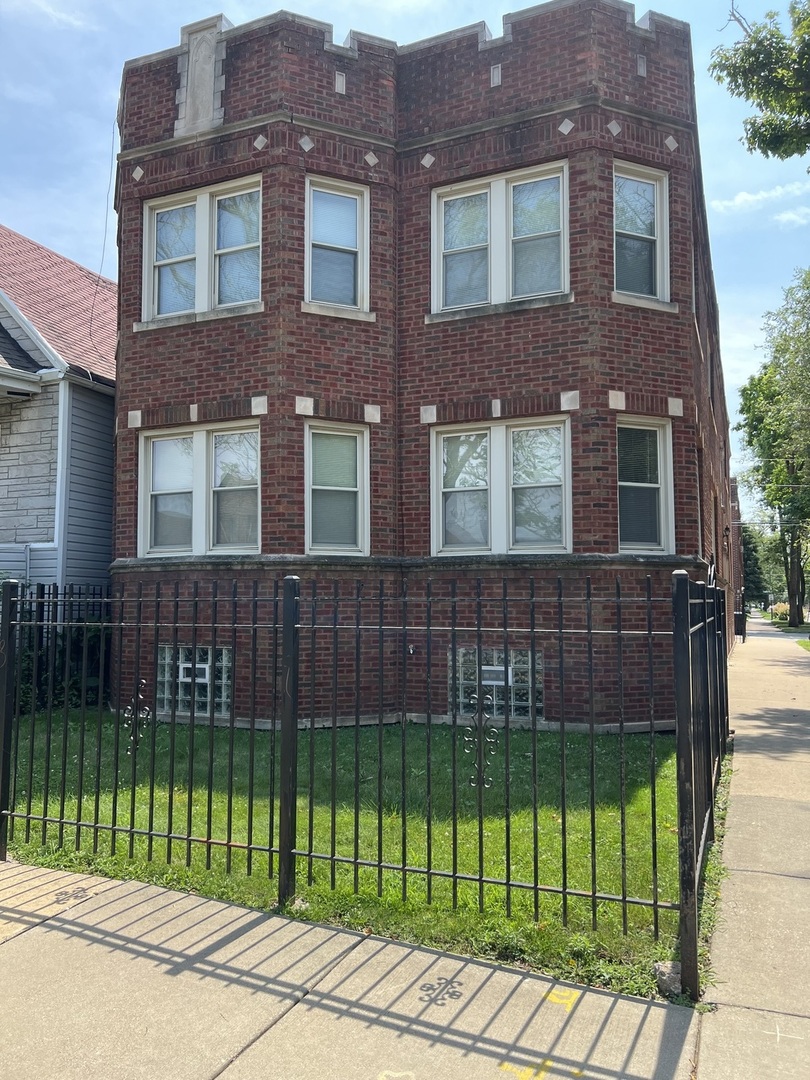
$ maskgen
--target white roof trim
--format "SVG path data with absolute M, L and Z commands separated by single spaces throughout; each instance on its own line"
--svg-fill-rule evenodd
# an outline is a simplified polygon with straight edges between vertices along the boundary
M 11 335 L 25 348 L 24 339 L 27 339 L 30 347 L 25 350 L 36 359 L 40 359 L 45 361 L 41 370 L 42 374 L 54 370 L 63 376 L 69 370 L 69 366 L 9 297 L 0 289 L 0 321 Z M 17 326 L 12 327 L 8 326 L 9 321 Z M 2 318 L 5 312 L 6 318 Z M 13 332 L 16 327 L 17 333 Z

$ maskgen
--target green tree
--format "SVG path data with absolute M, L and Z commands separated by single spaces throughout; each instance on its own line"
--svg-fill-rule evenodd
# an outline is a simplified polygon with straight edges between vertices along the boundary
M 770 11 L 762 22 L 748 23 L 732 3 L 730 18 L 743 30 L 743 39 L 731 46 L 714 49 L 709 70 L 718 82 L 726 85 L 731 95 L 748 100 L 759 112 L 744 121 L 744 142 L 749 151 L 784 159 L 805 154 L 810 146 L 810 1 L 794 0 L 787 6 L 791 32 L 784 33 L 777 13 Z
M 781 365 L 772 359 L 742 387 L 740 409 L 741 421 L 738 427 L 755 459 L 749 482 L 755 487 L 766 507 L 772 512 L 778 536 L 789 605 L 789 626 L 802 625 L 805 597 L 805 566 L 810 518 L 810 481 L 807 458 L 798 453 L 791 424 L 791 410 Z
M 755 531 L 749 527 L 743 527 L 742 532 L 743 578 L 746 601 L 765 606 L 768 596 L 768 587 L 764 576 L 759 554 L 759 547 Z

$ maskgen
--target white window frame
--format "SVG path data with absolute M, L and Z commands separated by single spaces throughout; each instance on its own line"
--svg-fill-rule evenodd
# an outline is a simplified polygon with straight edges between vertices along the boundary
M 433 313 L 460 311 L 508 303 L 517 303 L 542 297 L 564 295 L 569 289 L 568 188 L 568 166 L 566 161 L 558 161 L 539 167 L 514 171 L 434 189 L 432 196 L 432 285 L 431 308 Z M 520 184 L 558 176 L 560 183 L 560 257 L 561 278 L 559 290 L 543 293 L 513 295 L 512 224 L 512 188 Z M 443 206 L 446 200 L 484 193 L 488 196 L 489 295 L 487 300 L 472 305 L 444 306 L 443 219 Z
M 620 552 L 652 554 L 671 554 L 675 552 L 674 477 L 672 455 L 672 427 L 668 420 L 646 417 L 623 415 L 617 423 L 616 444 L 617 478 L 617 524 Z M 618 493 L 620 486 L 618 471 L 619 462 L 618 453 L 618 432 L 619 428 L 628 428 L 652 430 L 657 433 L 659 480 L 658 484 L 659 496 L 659 529 L 661 542 L 657 545 L 640 542 L 629 543 L 621 541 L 621 525 Z
M 572 551 L 571 458 L 570 418 L 558 415 L 526 420 L 444 426 L 435 428 L 431 431 L 431 535 L 432 554 L 449 557 L 468 554 L 507 554 L 564 553 Z M 511 432 L 541 427 L 559 428 L 561 432 L 562 471 L 562 517 L 561 542 L 541 545 L 511 542 L 512 518 Z M 445 436 L 485 433 L 489 436 L 488 465 L 489 544 L 466 547 L 456 545 L 444 546 L 443 487 L 443 440 Z
M 657 300 L 666 303 L 670 301 L 669 233 L 669 178 L 667 173 L 625 162 L 614 162 L 613 194 L 614 216 L 614 290 L 621 296 L 629 296 L 651 301 Z M 654 293 L 634 293 L 619 287 L 616 268 L 617 236 L 618 232 L 615 219 L 615 194 L 617 178 L 623 178 L 652 184 L 655 188 L 655 257 L 654 262 L 656 285 Z
M 368 429 L 361 425 L 310 422 L 305 425 L 305 549 L 307 554 L 325 554 L 368 555 L 370 551 L 370 488 L 369 471 L 370 465 Z M 317 544 L 312 539 L 312 466 L 313 462 L 312 438 L 315 433 L 336 434 L 350 436 L 356 438 L 358 487 L 356 535 L 357 545 Z
M 144 323 L 185 319 L 208 312 L 226 313 L 243 309 L 247 305 L 255 306 L 261 303 L 262 256 L 261 227 L 262 212 L 261 201 L 261 176 L 255 176 L 203 188 L 190 190 L 146 202 L 144 206 L 143 231 L 144 242 L 143 247 L 142 316 Z M 259 277 L 256 297 L 227 304 L 219 304 L 217 296 L 216 206 L 218 198 L 251 193 L 259 191 L 259 241 L 246 247 L 259 247 Z M 158 213 L 188 205 L 195 205 L 195 307 L 179 311 L 158 313 L 158 283 L 157 262 L 155 257 L 156 223 Z
M 210 554 L 257 553 L 261 551 L 261 438 L 258 424 L 240 422 L 213 426 L 185 427 L 147 431 L 140 434 L 139 449 L 138 551 L 140 557 L 200 556 Z M 257 434 L 257 544 L 243 545 L 223 545 L 214 543 L 214 436 L 221 434 L 250 432 Z M 192 528 L 191 545 L 184 547 L 151 547 L 152 447 L 159 440 L 173 438 L 192 438 Z
M 305 281 L 304 285 L 305 309 L 326 314 L 341 314 L 370 311 L 370 193 L 368 187 L 320 176 L 308 175 L 306 179 L 305 246 Z M 356 199 L 357 209 L 357 279 L 356 283 L 357 303 L 353 305 L 346 305 L 328 301 L 312 299 L 312 260 L 311 256 L 313 241 L 311 233 L 313 218 L 313 194 L 316 190 Z

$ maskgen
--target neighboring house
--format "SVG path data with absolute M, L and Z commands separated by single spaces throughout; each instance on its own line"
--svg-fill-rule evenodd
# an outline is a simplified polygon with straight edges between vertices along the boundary
M 108 582 L 111 557 L 114 399 L 117 288 L 114 283 L 0 225 L 0 574 L 33 583 L 105 586 Z
M 651 14 L 636 24 L 633 6 L 617 0 L 557 0 L 506 16 L 500 39 L 480 23 L 407 46 L 353 32 L 344 47 L 333 44 L 329 25 L 283 12 L 233 28 L 221 15 L 182 28 L 181 45 L 125 65 L 119 115 L 120 343 L 114 581 L 123 589 L 141 582 L 273 581 L 285 573 L 366 581 L 476 577 L 497 588 L 504 577 L 533 578 L 552 589 L 558 577 L 612 589 L 617 575 L 636 594 L 650 574 L 656 597 L 668 596 L 673 569 L 730 579 L 728 429 L 697 133 L 689 27 L 676 19 Z

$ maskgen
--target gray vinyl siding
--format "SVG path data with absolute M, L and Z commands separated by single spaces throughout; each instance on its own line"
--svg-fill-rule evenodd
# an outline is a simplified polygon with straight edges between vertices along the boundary
M 58 553 L 56 547 L 51 544 L 42 546 L 19 544 L 0 544 L 0 580 L 4 578 L 12 578 L 24 583 L 41 583 L 49 585 L 58 583 Z
M 107 583 L 112 551 L 114 400 L 112 396 L 73 385 L 71 389 L 69 473 L 65 538 L 65 583 L 103 585 Z

